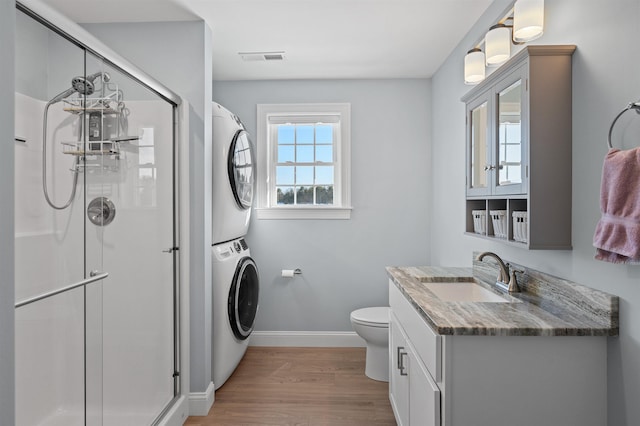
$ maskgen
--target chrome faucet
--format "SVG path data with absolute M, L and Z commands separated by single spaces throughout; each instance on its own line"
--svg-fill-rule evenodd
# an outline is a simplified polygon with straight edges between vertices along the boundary
M 493 257 L 498 263 L 500 269 L 499 274 L 496 280 L 496 285 L 503 290 L 510 292 L 520 292 L 515 273 L 524 271 L 515 270 L 515 269 L 510 272 L 509 269 L 510 265 L 505 263 L 498 255 L 492 252 L 483 252 L 477 256 L 477 260 L 482 261 L 485 256 Z

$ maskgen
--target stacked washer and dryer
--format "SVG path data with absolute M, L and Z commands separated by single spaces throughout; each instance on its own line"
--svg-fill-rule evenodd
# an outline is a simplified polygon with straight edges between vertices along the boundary
M 212 222 L 212 239 L 213 351 L 212 372 L 214 385 L 216 389 L 223 385 L 233 372 L 245 353 L 254 324 L 258 306 L 259 284 L 258 270 L 244 238 L 248 230 L 255 185 L 255 158 L 252 144 L 244 127 L 238 117 L 217 103 L 213 103 L 213 155 Z

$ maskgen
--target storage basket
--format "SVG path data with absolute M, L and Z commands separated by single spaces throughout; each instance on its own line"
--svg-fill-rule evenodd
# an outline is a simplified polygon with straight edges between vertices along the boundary
M 519 242 L 526 243 L 528 242 L 528 212 L 524 211 L 514 211 L 512 215 L 513 217 L 513 236 L 514 240 Z
M 494 237 L 501 238 L 507 239 L 507 210 L 491 210 L 490 214 L 492 221 L 494 233 Z
M 474 232 L 477 234 L 486 235 L 486 210 L 472 210 L 473 224 L 474 228 Z

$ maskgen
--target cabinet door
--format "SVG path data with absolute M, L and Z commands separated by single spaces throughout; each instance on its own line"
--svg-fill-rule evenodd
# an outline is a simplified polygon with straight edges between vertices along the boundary
M 488 195 L 491 190 L 489 179 L 491 168 L 490 163 L 492 156 L 491 152 L 490 111 L 490 97 L 488 92 L 467 105 L 467 172 L 467 179 L 466 187 L 468 196 L 483 195 Z
M 412 351 L 408 351 L 409 361 L 409 424 L 413 426 L 433 426 L 440 425 L 440 391 L 423 364 L 420 361 Z
M 407 340 L 393 312 L 390 316 L 389 332 L 390 334 L 389 357 L 390 363 L 389 386 L 389 396 L 390 400 L 398 426 L 409 426 L 409 387 L 408 364 L 408 350 Z
M 526 194 L 527 155 L 526 144 L 527 140 L 526 123 L 526 83 L 525 67 L 519 67 L 495 85 L 495 126 L 493 134 L 493 159 L 491 163 L 495 165 L 492 176 L 493 194 Z

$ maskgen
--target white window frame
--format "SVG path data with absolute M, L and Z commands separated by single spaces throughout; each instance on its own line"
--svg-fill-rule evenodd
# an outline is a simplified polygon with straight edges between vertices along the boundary
M 323 103 L 321 104 L 257 104 L 257 151 L 258 161 L 257 168 L 258 172 L 256 218 L 261 219 L 350 219 L 352 209 L 351 204 L 350 147 L 350 103 Z M 277 205 L 275 195 L 275 166 L 277 159 L 277 147 L 271 132 L 276 124 L 288 122 L 322 121 L 323 116 L 325 122 L 335 122 L 339 119 L 339 125 L 335 126 L 338 131 L 334 140 L 334 205 L 329 206 L 321 205 Z

